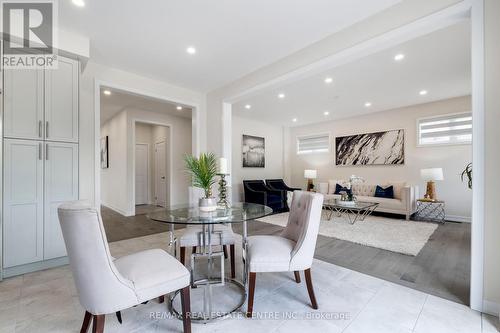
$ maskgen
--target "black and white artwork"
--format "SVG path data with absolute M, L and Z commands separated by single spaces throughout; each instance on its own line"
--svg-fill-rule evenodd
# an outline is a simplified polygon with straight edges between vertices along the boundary
M 102 169 L 106 169 L 109 168 L 109 163 L 108 144 L 108 136 L 106 136 L 102 138 L 101 139 L 100 156 L 101 166 Z
M 404 164 L 404 130 L 395 130 L 355 135 L 339 137 L 335 138 L 336 146 L 336 165 L 344 166 L 359 165 L 399 165 Z
M 242 142 L 242 155 L 243 167 L 265 168 L 265 138 L 247 135 L 243 135 Z

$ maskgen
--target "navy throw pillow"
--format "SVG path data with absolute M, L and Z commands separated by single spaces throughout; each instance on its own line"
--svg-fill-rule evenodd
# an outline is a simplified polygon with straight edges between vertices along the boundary
M 385 188 L 380 187 L 382 186 L 377 185 L 376 188 L 374 197 L 385 198 L 394 199 L 394 190 L 392 185 Z
M 341 194 L 340 192 L 344 191 L 345 192 L 349 195 L 351 194 L 351 189 L 349 189 L 346 187 L 341 186 L 340 184 L 336 184 L 336 186 L 334 194 Z

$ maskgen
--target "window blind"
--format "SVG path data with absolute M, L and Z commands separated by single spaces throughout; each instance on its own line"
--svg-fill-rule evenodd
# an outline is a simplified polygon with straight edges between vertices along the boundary
M 425 118 L 419 119 L 417 123 L 418 131 L 418 142 L 420 146 L 440 144 L 463 144 L 472 142 L 472 112 L 466 112 L 464 113 L 452 114 L 435 117 Z

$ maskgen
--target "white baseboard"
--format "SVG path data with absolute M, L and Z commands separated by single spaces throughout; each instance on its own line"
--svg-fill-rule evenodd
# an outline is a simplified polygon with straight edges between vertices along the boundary
M 133 216 L 132 212 L 127 212 L 121 209 L 117 208 L 112 205 L 105 203 L 101 203 L 101 205 L 114 211 L 120 214 L 128 217 L 129 216 Z
M 447 221 L 462 222 L 467 223 L 471 223 L 471 217 L 464 216 L 450 215 L 447 214 L 445 217 L 446 222 Z
M 488 314 L 498 317 L 500 312 L 500 304 L 496 302 L 494 302 L 487 300 L 483 300 L 483 307 L 482 312 Z

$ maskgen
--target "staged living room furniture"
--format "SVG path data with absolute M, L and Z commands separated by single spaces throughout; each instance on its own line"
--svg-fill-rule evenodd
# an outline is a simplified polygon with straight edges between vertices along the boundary
M 286 210 L 286 191 L 278 190 L 274 190 L 265 184 L 263 180 L 244 180 L 243 182 L 245 198 L 245 202 L 251 203 L 255 203 L 267 206 L 272 208 L 274 213 L 282 212 Z
M 290 187 L 285 183 L 283 179 L 266 179 L 266 182 L 265 180 L 267 186 L 274 190 L 285 191 L 285 193 L 290 192 L 299 191 L 302 189 L 298 188 L 294 188 Z M 285 195 L 284 202 L 285 207 L 284 211 L 288 211 L 289 210 L 288 205 L 287 195 Z
M 418 221 L 423 221 L 445 223 L 445 202 L 437 200 L 433 201 L 426 199 L 417 199 L 417 206 L 416 211 L 414 215 L 414 219 Z
M 203 213 L 199 208 L 187 205 L 178 207 L 170 210 L 166 209 L 156 211 L 146 216 L 151 220 L 169 224 L 173 226 L 178 225 L 195 226 L 201 229 L 200 235 L 201 241 L 198 251 L 191 256 L 191 279 L 193 300 L 192 304 L 191 319 L 196 321 L 207 322 L 227 316 L 236 311 L 244 304 L 246 297 L 247 271 L 247 265 L 243 265 L 242 281 L 225 277 L 224 268 L 223 252 L 208 245 L 213 244 L 212 239 L 217 241 L 221 235 L 216 231 L 217 226 L 224 224 L 229 225 L 236 223 L 242 223 L 242 258 L 247 259 L 247 223 L 272 214 L 272 209 L 262 205 L 251 203 L 232 203 L 231 207 Z M 170 299 L 170 307 L 177 316 L 181 311 L 175 303 L 178 293 Z M 216 258 L 220 258 L 220 267 L 215 266 Z
M 345 203 L 340 200 L 336 199 L 325 200 L 323 206 L 325 209 L 330 210 L 330 213 L 328 219 L 331 220 L 333 213 L 336 212 L 339 217 L 343 215 L 347 217 L 350 223 L 353 224 L 358 221 L 363 221 L 369 215 L 378 207 L 379 203 L 357 201 L 350 203 Z
M 300 284 L 300 271 L 304 271 L 307 288 L 313 309 L 319 309 L 314 293 L 311 276 L 311 268 L 313 260 L 322 212 L 323 198 L 321 194 L 299 191 L 294 192 L 287 225 L 280 235 L 266 235 L 252 236 L 248 238 L 249 294 L 248 298 L 247 317 L 252 317 L 256 278 L 257 273 L 276 272 L 294 272 L 296 282 Z
M 76 201 L 63 204 L 58 208 L 58 215 L 69 259 L 70 265 L 81 305 L 86 311 L 81 331 L 85 333 L 93 320 L 93 332 L 102 333 L 104 329 L 105 315 L 118 312 L 156 298 L 163 302 L 164 296 L 180 289 L 182 306 L 184 333 L 191 333 L 190 311 L 190 273 L 177 259 L 161 249 L 151 249 L 124 256 L 117 259 L 111 257 L 102 220 L 98 211 L 82 201 Z
M 375 197 L 375 192 L 377 185 L 363 183 L 352 185 L 352 192 L 358 201 L 375 203 L 379 204 L 374 211 L 396 214 L 405 215 L 406 220 L 409 220 L 411 215 L 416 211 L 416 199 L 418 196 L 418 186 L 409 186 L 404 182 L 388 182 L 383 182 L 384 186 L 393 186 L 394 192 L 394 198 L 387 198 Z M 347 182 L 343 180 L 329 180 L 328 183 L 320 183 L 320 193 L 324 195 L 325 201 L 342 198 L 340 194 L 335 194 L 336 184 L 344 185 Z

